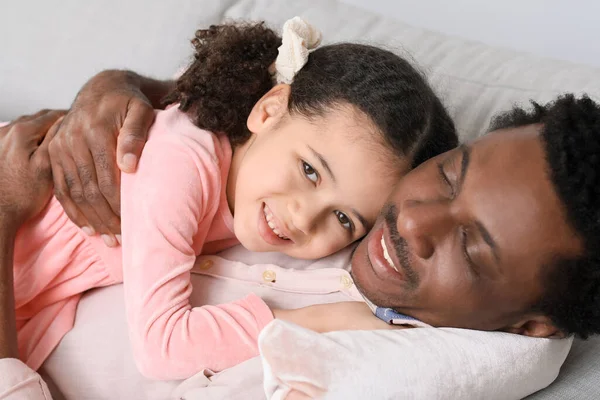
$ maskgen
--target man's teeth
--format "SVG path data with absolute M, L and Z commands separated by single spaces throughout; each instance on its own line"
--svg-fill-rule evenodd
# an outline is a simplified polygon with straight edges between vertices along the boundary
M 381 242 L 382 247 L 383 251 L 383 254 L 385 259 L 388 263 L 394 270 L 398 271 L 397 267 L 394 264 L 390 256 L 387 248 L 385 242 L 384 238 L 382 235 Z
M 263 208 L 263 212 L 265 216 L 268 225 L 277 236 L 285 240 L 289 240 L 289 238 L 282 234 L 275 223 L 274 218 L 272 214 L 265 204 Z

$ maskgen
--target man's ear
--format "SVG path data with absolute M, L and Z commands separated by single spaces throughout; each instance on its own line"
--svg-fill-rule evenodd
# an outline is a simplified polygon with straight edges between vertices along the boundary
M 506 332 L 523 335 L 531 337 L 544 338 L 554 337 L 555 338 L 564 338 L 565 334 L 558 328 L 554 324 L 547 316 L 530 316 L 515 324 L 511 325 L 501 330 Z
M 260 99 L 254 106 L 247 120 L 247 126 L 250 132 L 258 134 L 267 130 L 280 121 L 283 116 L 287 114 L 289 98 L 291 91 L 290 85 L 284 84 L 280 84 L 275 86 Z

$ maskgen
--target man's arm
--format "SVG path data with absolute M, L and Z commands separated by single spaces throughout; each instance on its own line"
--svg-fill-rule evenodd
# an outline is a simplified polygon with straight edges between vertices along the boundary
M 101 73 L 106 79 L 111 79 L 115 82 L 121 80 L 125 83 L 138 88 L 147 98 L 154 109 L 163 109 L 162 99 L 171 91 L 175 88 L 175 80 L 158 80 L 140 75 L 132 71 L 116 70 L 109 70 Z
M 16 229 L 13 228 L 11 223 L 0 216 L 0 359 L 5 358 L 18 358 L 17 336 L 15 314 L 13 275 L 13 259 L 14 243 L 16 235 Z
M 50 137 L 56 132 L 56 128 L 64 112 L 45 110 L 33 116 L 22 117 L 11 124 L 0 128 L 0 358 L 18 358 L 13 279 L 13 260 L 14 244 L 17 232 L 21 225 L 40 212 L 49 200 L 52 188 L 52 180 L 50 172 L 50 163 L 47 149 Z
M 0 399 L 12 399 L 51 400 L 51 395 L 47 386 L 40 376 L 19 360 L 15 314 L 13 271 L 13 259 L 15 239 L 19 227 L 42 210 L 50 197 L 52 180 L 50 173 L 50 163 L 47 148 L 50 137 L 56 132 L 57 122 L 64 113 L 46 110 L 32 116 L 22 117 L 9 125 L 0 127 Z
M 0 399 L 12 400 L 10 399 L 48 400 L 52 399 L 49 389 L 39 374 L 28 367 L 19 359 L 15 313 L 13 275 L 13 254 L 17 227 L 11 219 L 0 216 Z
M 81 97 L 88 97 L 97 98 L 104 95 L 117 94 L 114 92 L 138 91 L 148 102 L 154 109 L 163 109 L 162 100 L 169 92 L 175 88 L 175 80 L 160 80 L 146 77 L 129 70 L 105 70 L 92 77 L 81 89 L 74 103 L 79 106 L 78 102 Z

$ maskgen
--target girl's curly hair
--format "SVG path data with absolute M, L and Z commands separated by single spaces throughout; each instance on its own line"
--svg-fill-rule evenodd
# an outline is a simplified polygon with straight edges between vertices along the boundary
M 175 90 L 165 97 L 164 103 L 180 103 L 180 109 L 188 113 L 200 128 L 217 132 L 225 132 L 233 145 L 243 143 L 249 136 L 246 126 L 246 121 L 253 107 L 263 95 L 272 88 L 272 79 L 268 69 L 277 57 L 281 39 L 275 32 L 261 24 L 236 24 L 214 25 L 206 29 L 197 30 L 192 43 L 195 49 L 194 61 L 177 81 Z
M 410 157 L 414 165 L 456 146 L 458 142 L 454 125 L 446 110 L 425 79 L 410 63 L 392 52 L 368 45 L 343 43 L 321 47 L 311 52 L 307 63 L 296 75 L 292 84 L 288 107 L 289 111 L 309 118 L 322 115 L 336 105 L 349 104 L 364 112 L 379 130 L 384 143 L 398 156 Z M 195 60 L 177 82 L 175 89 L 164 99 L 165 103 L 179 103 L 181 110 L 186 112 L 199 128 L 227 134 L 233 146 L 244 143 L 250 136 L 245 122 L 257 101 L 273 87 L 272 73 L 268 71 L 277 58 L 281 37 L 262 23 L 229 23 L 198 30 L 192 42 L 195 49 Z

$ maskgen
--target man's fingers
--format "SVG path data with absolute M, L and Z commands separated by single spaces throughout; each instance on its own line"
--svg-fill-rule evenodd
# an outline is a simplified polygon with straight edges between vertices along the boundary
M 103 196 L 110 206 L 115 216 L 120 216 L 120 171 L 116 163 L 116 158 L 113 141 L 113 145 L 108 145 L 104 144 L 95 148 L 91 149 L 92 155 L 94 162 L 98 186 Z M 111 228 L 112 233 L 119 233 L 115 231 Z M 106 137 L 115 140 L 110 135 Z
M 78 214 L 83 215 L 86 221 L 88 222 L 87 227 L 92 228 L 93 232 L 108 233 L 108 229 L 103 224 L 94 211 L 89 205 L 86 200 L 82 185 L 79 176 L 79 172 L 74 161 L 68 158 L 61 159 L 62 175 L 66 185 L 66 189 L 60 193 L 56 193 L 56 186 L 55 193 L 58 198 L 70 217 Z M 70 205 L 69 210 L 65 207 L 65 203 Z M 81 220 L 81 218 L 77 219 L 71 219 L 75 222 Z M 84 228 L 85 224 L 80 226 Z
M 86 233 L 90 235 L 95 234 L 88 221 L 81 212 L 78 207 L 71 198 L 69 194 L 69 188 L 66 182 L 62 166 L 57 163 L 52 163 L 51 167 L 54 184 L 54 193 L 71 221 L 81 228 L 85 228 Z
M 19 123 L 29 121 L 37 118 L 45 114 L 49 113 L 54 110 L 48 109 L 42 109 L 34 114 L 26 115 L 22 115 L 20 116 L 16 119 L 11 122 L 13 123 Z
M 135 172 L 136 167 L 144 146 L 147 140 L 148 131 L 154 119 L 154 111 L 148 103 L 135 99 L 131 99 L 127 113 L 118 137 L 117 146 L 117 162 L 120 168 L 123 172 L 130 173 Z
M 48 181 L 49 184 L 52 184 L 52 169 L 49 151 L 49 144 L 56 134 L 61 123 L 64 117 L 60 117 L 48 131 L 39 147 L 35 151 L 33 156 L 35 164 L 37 178 L 41 181 Z
M 19 139 L 26 143 L 37 146 L 43 139 L 56 122 L 64 116 L 65 112 L 61 110 L 42 110 L 36 114 L 30 119 L 22 121 L 22 123 L 14 127 L 15 134 L 19 136 Z
M 101 226 L 97 227 L 98 231 L 103 234 L 110 234 L 115 235 L 120 234 L 120 220 L 107 200 L 99 186 L 100 182 L 96 173 L 96 165 L 91 154 L 90 159 L 86 159 L 84 164 L 81 160 L 76 160 L 78 168 L 79 175 L 83 189 L 85 201 L 98 217 L 101 222 L 108 230 L 107 232 L 103 231 Z M 111 183 L 103 182 L 105 186 L 113 187 Z M 81 210 L 86 213 L 87 206 Z M 116 205 L 118 206 L 118 197 Z M 92 164 L 87 164 L 92 161 Z
M 29 116 L 28 119 L 36 119 L 42 116 L 60 110 L 47 109 L 43 109 L 34 114 Z
M 51 140 L 55 137 L 59 130 L 66 115 L 62 115 L 64 116 L 59 117 L 51 127 L 48 131 L 42 143 L 45 147 L 47 149 Z
M 45 133 L 46 133 L 58 119 L 63 117 L 67 114 L 65 110 L 49 110 L 51 111 L 42 110 L 31 119 L 27 121 L 27 122 Z
M 113 235 L 120 233 L 120 222 L 114 213 L 99 189 L 97 182 L 94 160 L 91 154 L 84 144 L 85 143 L 73 143 L 73 161 L 76 171 L 75 176 L 70 176 L 69 171 L 65 169 L 65 178 L 70 189 L 71 197 L 78 206 L 80 210 L 98 233 L 110 236 L 112 241 L 114 239 Z
M 28 146 L 36 146 L 27 150 L 33 150 L 37 147 L 53 124 L 65 114 L 64 111 L 50 110 L 43 110 L 33 115 L 21 117 L 13 121 L 9 124 L 0 128 L 1 135 L 3 136 L 10 135 L 18 143 Z

